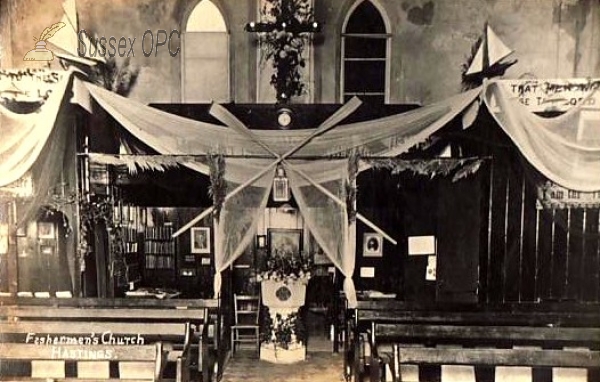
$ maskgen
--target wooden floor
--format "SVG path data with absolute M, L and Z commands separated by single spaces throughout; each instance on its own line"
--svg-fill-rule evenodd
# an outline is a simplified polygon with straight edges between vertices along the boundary
M 228 361 L 225 367 L 221 382 L 284 382 L 310 381 L 321 382 L 331 382 L 344 381 L 343 372 L 343 353 L 333 354 L 331 341 L 323 337 L 314 337 L 309 340 L 307 360 L 291 365 L 279 365 L 259 360 L 256 351 L 246 350 L 239 350 Z

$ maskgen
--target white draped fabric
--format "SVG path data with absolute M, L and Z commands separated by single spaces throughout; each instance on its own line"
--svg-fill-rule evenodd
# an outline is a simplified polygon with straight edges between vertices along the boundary
M 64 75 L 46 101 L 36 112 L 27 114 L 17 114 L 0 105 L 0 187 L 5 186 L 20 179 L 33 165 L 42 151 L 53 131 L 60 108 L 71 77 L 70 75 Z
M 215 223 L 216 242 L 215 253 L 220 256 L 215 256 L 215 270 L 214 289 L 216 299 L 221 289 L 221 273 L 237 259 L 251 243 L 256 234 L 258 221 L 267 204 L 273 180 L 275 169 L 267 172 L 252 184 L 246 187 L 225 202 Z M 226 168 L 233 166 L 241 159 L 226 158 Z M 227 182 L 228 190 L 234 190 L 239 184 Z M 244 181 L 249 180 L 257 172 L 248 172 Z
M 351 307 L 355 305 L 356 299 L 352 277 L 354 270 L 355 224 L 348 223 L 343 185 L 347 178 L 347 160 L 324 159 L 333 156 L 346 156 L 350 150 L 357 149 L 364 155 L 395 156 L 407 150 L 416 143 L 426 138 L 454 118 L 478 97 L 479 89 L 464 93 L 443 102 L 404 113 L 375 120 L 338 126 L 331 130 L 315 135 L 315 129 L 286 131 L 253 130 L 250 134 L 222 111 L 219 116 L 229 121 L 233 129 L 183 118 L 138 103 L 89 84 L 84 85 L 93 98 L 133 135 L 161 154 L 200 155 L 218 151 L 226 156 L 225 177 L 228 183 L 228 192 L 263 172 L 261 176 L 225 202 L 215 228 L 217 246 L 215 260 L 216 271 L 214 286 L 215 294 L 219 293 L 221 285 L 221 272 L 240 256 L 255 234 L 257 217 L 266 205 L 274 174 L 274 154 L 282 155 L 297 147 L 311 136 L 316 136 L 283 163 L 295 198 L 311 232 L 326 254 L 345 276 L 344 287 Z M 204 174 L 210 173 L 207 164 L 195 161 L 184 163 L 188 167 Z M 226 158 L 233 155 L 265 156 L 264 158 L 244 159 Z M 318 160 L 301 160 L 300 156 L 313 156 L 325 158 Z M 87 105 L 89 101 L 78 92 L 79 104 Z
M 521 104 L 516 96 L 512 96 L 508 84 L 500 81 L 487 83 L 484 93 L 484 100 L 490 112 L 502 128 L 512 140 L 524 156 L 535 168 L 552 181 L 566 188 L 584 192 L 600 191 L 600 139 L 598 135 L 600 131 L 600 109 L 590 110 L 582 110 L 582 106 L 576 107 L 561 115 L 553 118 L 543 118 L 531 112 Z

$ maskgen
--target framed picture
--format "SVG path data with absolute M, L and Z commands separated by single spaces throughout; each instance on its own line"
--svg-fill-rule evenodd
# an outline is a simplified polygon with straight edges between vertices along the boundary
M 54 224 L 49 222 L 38 222 L 37 227 L 38 225 L 38 238 L 41 239 L 54 239 L 55 235 Z
M 267 244 L 265 235 L 258 235 L 257 238 L 257 248 L 260 249 L 266 248 Z
M 273 182 L 273 201 L 278 202 L 284 202 L 289 201 L 290 197 L 289 190 L 288 178 L 282 177 L 276 177 Z
M 383 239 L 381 234 L 373 233 L 365 233 L 363 241 L 363 257 L 382 257 L 383 251 L 382 252 L 383 246 Z
M 191 253 L 196 253 L 201 254 L 206 253 L 210 253 L 210 227 L 191 227 Z
M 269 253 L 273 257 L 277 252 L 281 253 L 299 255 L 302 250 L 302 229 L 268 229 Z

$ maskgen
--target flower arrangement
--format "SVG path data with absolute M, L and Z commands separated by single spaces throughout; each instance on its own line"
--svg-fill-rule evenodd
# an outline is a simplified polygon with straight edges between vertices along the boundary
M 261 59 L 263 65 L 270 60 L 275 71 L 270 80 L 270 84 L 275 88 L 277 101 L 285 104 L 292 96 L 299 96 L 303 94 L 305 85 L 301 80 L 301 68 L 305 67 L 306 63 L 303 56 L 304 46 L 308 39 L 311 31 L 303 26 L 310 25 L 315 32 L 318 28 L 318 23 L 313 22 L 313 11 L 309 0 L 266 0 L 261 11 L 262 19 L 275 27 L 260 34 L 260 40 L 263 51 Z
M 276 250 L 274 254 L 268 257 L 263 265 L 261 270 L 257 273 L 257 281 L 261 282 L 265 280 L 281 281 L 285 282 L 298 280 L 306 282 L 310 279 L 314 264 L 311 256 L 303 253 L 295 254 L 290 251 L 282 250 Z
M 302 321 L 298 313 L 292 313 L 287 315 L 275 314 L 274 319 L 268 314 L 264 315 L 265 319 L 263 321 L 263 330 L 261 330 L 261 343 L 266 344 L 270 344 L 275 349 L 283 349 L 288 350 L 300 347 L 306 342 L 306 331 Z

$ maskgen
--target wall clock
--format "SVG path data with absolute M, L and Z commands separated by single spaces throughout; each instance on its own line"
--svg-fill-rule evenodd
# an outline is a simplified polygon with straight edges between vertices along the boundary
M 293 121 L 292 115 L 292 111 L 291 110 L 286 108 L 283 108 L 278 110 L 277 115 L 277 121 L 280 128 L 285 129 L 289 128 L 291 125 Z

